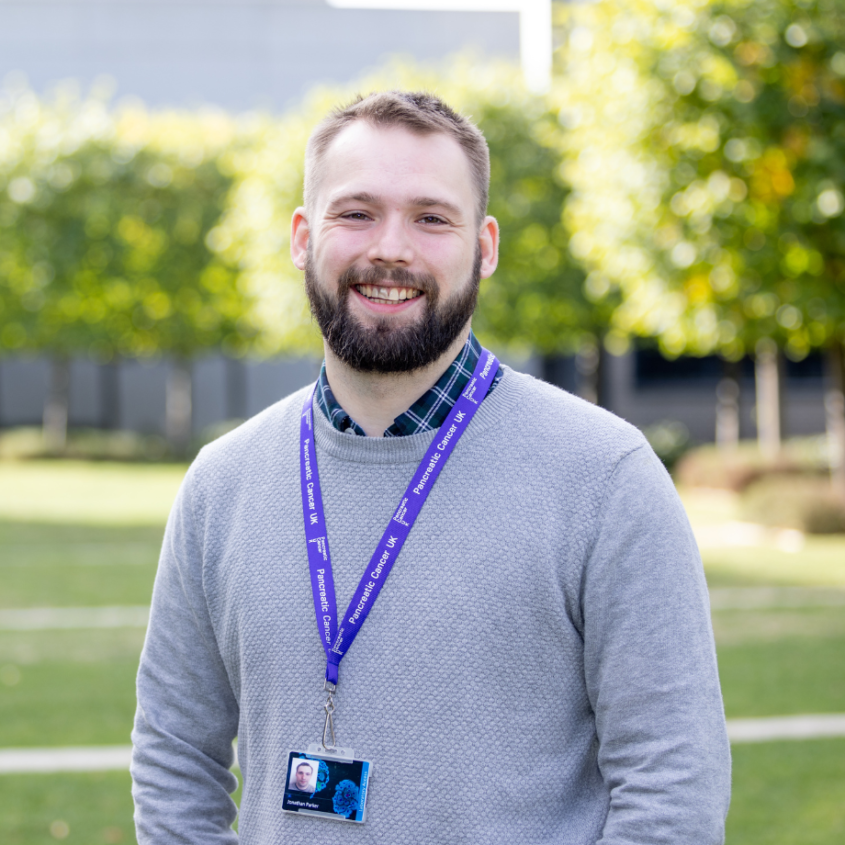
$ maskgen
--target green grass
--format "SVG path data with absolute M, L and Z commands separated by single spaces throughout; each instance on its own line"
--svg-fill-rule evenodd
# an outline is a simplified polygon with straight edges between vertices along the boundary
M 128 744 L 135 708 L 135 679 L 144 633 L 140 628 L 111 630 L 4 632 L 0 635 L 0 747 Z
M 748 547 L 702 550 L 702 557 L 708 582 L 711 586 L 728 585 L 785 585 L 808 586 L 845 586 L 845 535 L 829 536 L 808 536 L 802 549 L 798 552 L 787 552 L 771 547 Z
M 50 827 L 60 834 L 67 830 L 67 836 L 62 841 L 71 845 L 135 845 L 133 807 L 130 792 L 131 780 L 127 772 L 105 772 L 101 773 L 9 775 L 0 776 L 0 841 L 5 845 L 56 845 L 57 839 Z M 239 804 L 241 792 L 240 786 L 232 798 Z
M 0 607 L 143 605 L 149 602 L 164 522 L 185 467 L 45 462 L 0 463 Z M 144 633 L 140 629 L 0 632 L 0 747 L 127 744 L 134 711 L 134 678 Z M 714 612 L 714 625 L 726 708 L 729 718 L 845 711 L 845 608 L 821 608 Z M 734 798 L 728 825 L 728 845 L 838 845 L 845 840 L 845 740 L 823 740 L 734 746 Z M 68 826 L 67 843 L 134 843 L 129 778 L 125 773 L 0 776 L 0 844 L 35 845 L 57 841 L 49 826 L 59 820 Z M 706 549 L 703 556 L 710 585 L 845 585 L 845 537 L 808 538 L 800 553 L 788 553 L 774 547 Z M 693 524 L 706 525 L 738 519 L 735 500 L 728 496 L 684 492 Z
M 756 717 L 811 713 L 845 713 L 845 608 L 818 608 L 795 610 L 718 611 L 714 613 L 714 629 L 716 634 L 719 668 L 727 717 Z
M 162 537 L 162 527 L 72 525 L 26 522 L 18 523 L 0 520 L 0 592 L 2 607 L 47 607 L 109 605 L 141 605 L 149 603 Z
M 14 462 L 0 462 L 0 518 L 12 521 L 45 522 L 80 525 L 163 526 L 186 470 L 184 465 L 164 465 L 124 464 L 106 462 L 48 461 Z
M 702 557 L 708 582 L 711 586 L 770 585 L 822 586 L 845 586 L 845 535 L 815 536 L 807 535 L 800 551 L 784 551 L 776 544 L 776 532 L 772 531 L 765 545 L 748 547 L 702 548 Z M 683 489 L 679 493 L 695 530 L 730 522 L 742 521 L 739 497 L 730 491 Z
M 726 845 L 841 845 L 845 840 L 845 738 L 765 743 L 733 746 L 733 798 L 727 824 Z
M 71 845 L 131 845 L 136 842 L 132 818 L 133 808 L 130 792 L 131 780 L 127 771 L 52 775 L 37 774 L 0 776 L 0 840 L 6 845 L 54 845 L 60 840 Z

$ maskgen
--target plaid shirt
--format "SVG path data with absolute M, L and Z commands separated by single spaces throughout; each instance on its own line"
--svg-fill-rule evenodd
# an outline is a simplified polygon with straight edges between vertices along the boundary
M 429 390 L 406 411 L 395 418 L 394 422 L 384 433 L 384 437 L 402 437 L 433 430 L 440 427 L 471 377 L 483 348 L 471 332 L 469 338 L 459 354 L 434 386 Z M 342 432 L 347 431 L 365 437 L 365 432 L 344 410 L 337 402 L 328 383 L 324 361 L 317 384 L 316 399 L 318 405 L 333 427 Z M 493 390 L 503 376 L 503 370 L 499 367 L 489 390 Z

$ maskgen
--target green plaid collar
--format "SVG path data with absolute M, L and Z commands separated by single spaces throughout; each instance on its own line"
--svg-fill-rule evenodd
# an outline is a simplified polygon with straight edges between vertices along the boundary
M 469 338 L 459 354 L 435 385 L 403 413 L 399 415 L 384 433 L 384 437 L 403 437 L 436 429 L 441 426 L 469 380 L 479 359 L 482 347 L 471 332 Z M 344 410 L 337 402 L 328 383 L 324 361 L 317 384 L 316 399 L 318 405 L 333 427 L 340 431 L 365 436 L 365 432 Z M 503 370 L 499 367 L 490 388 L 491 393 L 502 377 Z

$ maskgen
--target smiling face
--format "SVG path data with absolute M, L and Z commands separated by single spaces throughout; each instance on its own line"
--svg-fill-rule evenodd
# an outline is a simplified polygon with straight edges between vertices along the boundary
M 415 370 L 436 360 L 466 331 L 475 303 L 479 279 L 489 277 L 496 267 L 498 232 L 494 218 L 477 219 L 477 204 L 469 162 L 458 142 L 444 133 L 415 134 L 402 127 L 379 127 L 360 119 L 338 133 L 323 157 L 318 188 L 308 210 L 298 208 L 293 221 L 292 252 L 295 264 L 306 273 L 306 286 L 316 319 L 332 352 L 349 365 L 363 371 L 398 372 Z

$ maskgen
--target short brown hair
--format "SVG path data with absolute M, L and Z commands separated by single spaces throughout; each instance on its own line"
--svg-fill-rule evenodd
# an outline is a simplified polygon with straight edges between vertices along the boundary
M 310 137 L 306 149 L 304 187 L 304 204 L 310 208 L 319 185 L 318 169 L 321 161 L 331 143 L 343 129 L 356 120 L 366 120 L 378 127 L 398 126 L 420 135 L 442 133 L 453 137 L 461 146 L 468 158 L 477 199 L 477 214 L 479 225 L 487 212 L 490 172 L 489 151 L 484 135 L 471 121 L 456 112 L 437 96 L 423 92 L 386 91 L 372 93 L 365 97 L 359 96 L 349 105 L 336 109 L 317 126 Z

